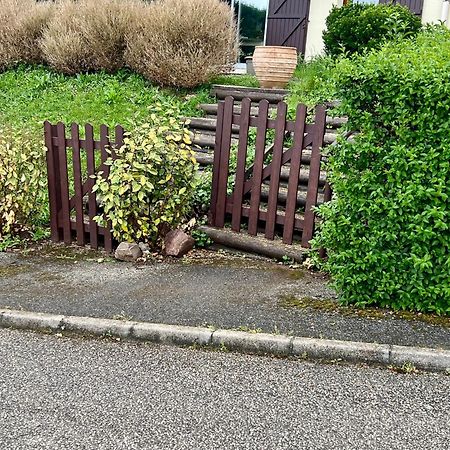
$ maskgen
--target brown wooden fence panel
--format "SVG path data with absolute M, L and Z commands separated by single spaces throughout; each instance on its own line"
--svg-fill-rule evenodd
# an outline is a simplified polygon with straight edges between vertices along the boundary
M 79 128 L 78 124 L 73 123 L 71 128 L 73 156 L 73 173 L 74 181 L 75 199 L 76 221 L 76 232 L 78 245 L 85 245 L 84 220 L 83 195 L 82 192 L 82 174 L 81 157 L 79 137 Z
M 287 106 L 285 102 L 280 102 L 277 107 L 277 116 L 275 128 L 275 139 L 273 149 L 273 157 L 270 165 L 271 169 L 268 204 L 267 211 L 267 218 L 265 232 L 265 237 L 268 239 L 273 240 L 275 235 L 275 228 L 279 197 L 280 177 L 282 162 L 283 150 L 285 135 L 285 129 L 287 110 Z
M 227 187 L 229 171 L 229 160 L 230 156 L 232 132 L 234 100 L 231 96 L 225 99 L 221 141 L 219 148 L 221 149 L 220 153 L 218 174 L 217 195 L 215 214 L 215 220 L 218 227 L 223 227 L 225 222 L 226 205 L 227 197 Z
M 312 238 L 314 229 L 315 213 L 313 209 L 317 204 L 321 162 L 321 150 L 323 143 L 326 125 L 326 109 L 322 106 L 318 106 L 316 109 L 315 120 L 316 128 L 313 141 L 311 156 L 310 168 L 307 194 L 304 218 L 304 228 L 302 238 L 302 247 L 310 247 L 309 242 Z
M 261 185 L 263 177 L 263 172 L 265 152 L 265 148 L 267 133 L 267 127 L 269 108 L 269 103 L 266 99 L 259 102 L 259 111 L 255 149 L 255 159 L 253 169 L 253 176 L 250 182 L 251 184 L 251 193 L 249 217 L 248 231 L 250 235 L 256 235 L 258 226 L 260 202 L 261 196 Z
M 242 215 L 242 207 L 245 176 L 249 129 L 251 105 L 251 100 L 247 98 L 242 101 L 241 112 L 242 119 L 241 119 L 239 135 L 239 141 L 237 161 L 235 188 L 233 198 L 232 227 L 232 231 L 240 231 Z
M 287 244 L 292 244 L 294 231 L 295 219 L 295 214 L 297 206 L 298 194 L 298 182 L 300 174 L 301 164 L 301 159 L 303 150 L 305 126 L 307 110 L 306 105 L 298 105 L 296 113 L 296 120 L 295 125 L 293 153 L 290 166 L 289 173 L 288 191 L 287 195 L 285 219 L 283 234 L 283 242 Z
M 321 149 L 323 145 L 326 123 L 326 109 L 320 106 L 316 108 L 315 120 L 313 124 L 306 123 L 307 111 L 305 105 L 299 105 L 295 121 L 287 120 L 287 106 L 284 102 L 278 103 L 276 119 L 270 118 L 269 104 L 266 100 L 260 101 L 258 117 L 250 117 L 250 99 L 244 99 L 242 103 L 241 114 L 233 114 L 233 98 L 227 98 L 219 107 L 218 127 L 214 159 L 211 205 L 209 217 L 210 225 L 220 228 L 224 227 L 227 216 L 231 218 L 231 226 L 233 231 L 239 232 L 246 220 L 248 227 L 248 234 L 255 235 L 259 232 L 263 232 L 266 238 L 272 240 L 278 235 L 282 236 L 284 243 L 292 244 L 294 239 L 301 242 L 303 247 L 309 247 L 309 242 L 313 236 L 315 221 L 315 206 L 321 201 L 329 201 L 331 197 L 331 188 L 320 179 L 322 160 Z M 239 139 L 237 147 L 237 167 L 234 175 L 230 179 L 229 164 L 232 149 L 231 140 L 231 129 L 234 124 L 239 126 Z M 256 127 L 256 138 L 253 161 L 247 162 L 249 151 L 249 130 Z M 269 143 L 269 130 L 274 130 L 274 143 Z M 231 193 L 226 193 L 231 184 Z
M 90 243 L 92 248 L 97 249 L 98 247 L 98 225 L 94 218 L 97 214 L 97 205 L 96 194 L 89 188 L 88 197 L 89 225 Z M 87 159 L 87 170 L 88 180 L 92 180 L 94 175 L 96 175 L 95 164 L 94 134 L 92 125 L 86 123 L 85 128 L 85 137 L 86 147 L 85 147 Z
M 103 244 L 106 251 L 111 252 L 113 248 L 113 239 L 110 222 L 104 226 L 99 226 L 94 218 L 99 212 L 97 196 L 92 190 L 95 183 L 95 176 L 103 170 L 103 176 L 107 176 L 109 172 L 109 166 L 104 164 L 110 154 L 114 157 L 114 148 L 122 146 L 124 137 L 124 129 L 118 125 L 115 129 L 115 141 L 111 141 L 108 128 L 104 124 L 100 128 L 100 140 L 94 140 L 94 130 L 91 124 L 86 124 L 84 129 L 85 139 L 80 139 L 80 128 L 78 124 L 71 124 L 71 136 L 66 138 L 66 128 L 62 122 L 55 125 L 45 121 L 44 127 L 47 152 L 48 186 L 50 209 L 51 239 L 56 242 L 63 241 L 68 244 L 75 240 L 80 245 L 85 245 L 88 241 L 92 248 L 97 249 L 100 243 L 100 236 L 103 236 Z

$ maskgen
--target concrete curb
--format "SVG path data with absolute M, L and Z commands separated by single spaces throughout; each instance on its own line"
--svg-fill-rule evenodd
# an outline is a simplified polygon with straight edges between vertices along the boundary
M 282 357 L 294 356 L 306 359 L 332 361 L 341 361 L 399 367 L 409 364 L 420 370 L 450 372 L 450 351 L 433 349 L 369 343 L 308 338 L 260 333 L 253 333 L 230 330 L 214 330 L 207 328 L 148 323 L 98 318 L 68 316 L 3 309 L 0 313 L 0 328 L 9 328 L 56 332 L 66 332 L 82 335 L 104 336 L 182 346 L 196 345 L 205 346 L 245 353 L 263 354 Z

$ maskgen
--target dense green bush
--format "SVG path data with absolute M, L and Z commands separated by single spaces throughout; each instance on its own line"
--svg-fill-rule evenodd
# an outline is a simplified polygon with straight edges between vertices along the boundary
M 34 221 L 44 208 L 46 186 L 45 167 L 45 152 L 42 145 L 19 132 L 9 129 L 0 129 L 0 242 L 9 236 L 13 236 L 31 229 Z
M 379 4 L 375 5 L 350 2 L 342 7 L 334 7 L 326 21 L 327 28 L 323 34 L 323 38 L 327 54 L 334 57 L 343 54 L 361 53 L 374 48 L 378 48 L 387 40 L 413 36 L 421 29 L 421 20 L 406 7 L 398 5 Z
M 181 125 L 179 112 L 159 104 L 154 106 L 148 122 L 134 129 L 132 133 L 125 138 L 123 147 L 116 150 L 116 159 L 109 158 L 107 163 L 110 167 L 110 175 L 105 179 L 100 171 L 93 191 L 98 191 L 104 213 L 95 219 L 102 224 L 106 218 L 111 221 L 114 236 L 119 240 L 130 241 L 148 241 L 154 244 L 170 229 L 179 226 L 192 207 L 192 200 L 196 185 L 197 164 L 192 151 L 189 131 Z
M 374 304 L 386 307 L 450 314 L 450 30 L 438 27 L 419 34 L 417 41 L 409 40 L 387 44 L 380 51 L 340 63 L 338 88 L 344 111 L 349 117 L 349 128 L 358 132 L 354 139 L 331 148 L 329 166 L 335 197 L 332 202 L 319 208 L 324 222 L 313 245 L 317 248 L 324 247 L 328 249 L 328 258 L 324 266 L 332 275 L 343 301 L 363 306 Z

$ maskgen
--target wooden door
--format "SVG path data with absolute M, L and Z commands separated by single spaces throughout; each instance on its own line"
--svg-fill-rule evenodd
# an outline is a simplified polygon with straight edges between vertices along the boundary
M 296 47 L 301 55 L 305 53 L 307 32 L 310 6 L 310 0 L 269 0 L 269 6 L 267 24 L 266 41 L 266 45 L 283 46 Z
M 379 3 L 384 4 L 389 4 L 389 3 L 401 5 L 408 7 L 413 13 L 419 16 L 422 16 L 423 9 L 423 5 L 424 1 L 422 0 L 380 0 Z

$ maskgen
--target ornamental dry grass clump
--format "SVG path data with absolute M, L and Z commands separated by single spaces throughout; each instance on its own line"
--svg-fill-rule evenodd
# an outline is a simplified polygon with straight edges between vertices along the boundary
M 148 6 L 133 30 L 132 28 L 127 36 L 127 49 L 125 55 L 127 65 L 152 81 L 162 85 L 190 88 L 209 81 L 212 77 L 228 69 L 235 62 L 237 51 L 236 31 L 230 7 L 226 3 L 219 0 L 156 0 Z
M 0 71 L 19 62 L 32 63 L 42 63 L 42 56 L 40 48 L 38 44 L 45 26 L 50 16 L 53 9 L 53 4 L 45 2 L 38 3 L 34 0 L 0 0 Z
M 56 7 L 55 11 L 44 33 L 41 43 L 42 52 L 48 64 L 58 71 L 68 74 L 74 74 L 82 72 L 104 70 L 110 72 L 116 71 L 124 66 L 125 33 L 139 14 L 138 9 L 144 7 L 142 3 L 134 0 L 62 0 Z

